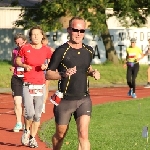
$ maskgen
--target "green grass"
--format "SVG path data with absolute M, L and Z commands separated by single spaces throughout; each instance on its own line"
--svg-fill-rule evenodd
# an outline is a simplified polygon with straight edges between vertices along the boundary
M 11 65 L 10 61 L 0 61 L 0 88 L 10 88 L 11 84 L 11 79 L 12 73 L 9 69 Z M 57 85 L 57 81 L 51 81 L 51 86 L 56 86 Z
M 90 86 L 94 87 L 97 86 L 110 85 L 121 84 L 125 84 L 126 86 L 126 69 L 124 69 L 122 64 L 115 65 L 111 63 L 103 63 L 105 64 L 97 65 L 92 65 L 93 67 L 99 70 L 101 75 L 101 79 L 97 81 L 90 77 L 89 76 L 90 82 Z M 0 87 L 7 88 L 5 87 L 10 87 L 10 81 L 12 73 L 9 71 L 10 63 L 11 62 L 4 61 L 0 61 Z M 147 70 L 148 66 L 146 65 L 140 65 L 140 70 L 138 74 L 137 81 L 136 79 L 137 84 L 146 84 L 147 80 Z M 51 81 L 51 82 L 50 86 L 53 87 L 53 86 L 56 87 L 57 85 L 57 81 Z
M 150 149 L 149 141 L 147 145 L 146 139 L 142 137 L 142 130 L 143 126 L 149 126 L 150 120 L 149 118 L 150 110 L 149 108 L 150 104 L 149 98 L 146 99 L 136 100 L 105 104 L 103 105 L 93 106 L 93 111 L 91 121 L 89 134 L 89 138 L 91 142 L 91 149 L 94 150 L 141 150 L 146 150 Z M 91 65 L 100 71 L 101 75 L 101 79 L 97 81 L 90 77 L 90 86 L 110 85 L 115 84 L 126 84 L 126 69 L 122 68 L 122 64 L 115 65 L 110 63 L 106 63 L 101 65 Z M 65 139 L 64 144 L 62 149 L 65 150 L 76 149 L 77 145 L 77 134 L 74 119 L 72 119 L 70 124 L 70 128 L 66 138 Z M 10 62 L 6 61 L 0 61 L 0 87 L 10 87 L 10 81 L 12 73 L 9 70 Z M 53 119 L 44 123 L 43 122 L 41 129 L 39 133 L 41 139 L 46 142 L 50 147 L 51 143 L 51 137 L 55 130 L 54 121 Z M 148 65 L 140 65 L 140 70 L 137 79 L 137 84 L 145 84 L 147 81 L 147 71 Z M 51 81 L 50 86 L 56 86 L 56 81 Z
M 11 82 L 10 84 L 10 82 L 12 74 L 12 71 L 11 73 L 9 69 L 10 67 L 11 66 L 9 61 L 0 61 L 0 87 L 6 88 L 10 87 Z
M 91 144 L 91 150 L 148 150 L 150 149 L 150 145 L 146 138 L 142 137 L 142 130 L 144 126 L 149 126 L 150 124 L 150 108 L 149 110 L 150 103 L 149 98 L 144 98 L 146 99 L 140 99 L 120 102 L 110 103 L 105 104 L 101 105 L 93 106 L 93 110 L 92 115 L 89 131 L 89 137 Z M 77 141 L 77 136 L 76 125 L 74 120 L 73 117 L 70 123 L 70 127 L 64 142 L 62 149 L 65 150 L 73 150 L 77 149 L 78 142 Z M 51 120 L 46 122 L 42 124 L 41 129 L 39 132 L 40 137 L 50 148 L 51 144 L 51 138 L 53 134 L 55 131 L 54 119 Z
M 93 69 L 94 68 L 99 70 L 101 75 L 101 79 L 99 81 L 95 80 L 92 78 L 90 78 L 90 82 L 92 86 L 95 85 L 99 86 L 100 85 L 107 84 L 105 85 L 118 84 L 126 84 L 126 69 L 122 67 L 124 66 L 121 64 L 115 65 L 110 63 L 106 64 L 108 63 L 101 65 L 93 65 Z M 147 71 L 148 65 L 140 65 L 140 69 L 136 80 L 137 84 L 145 84 L 147 81 Z

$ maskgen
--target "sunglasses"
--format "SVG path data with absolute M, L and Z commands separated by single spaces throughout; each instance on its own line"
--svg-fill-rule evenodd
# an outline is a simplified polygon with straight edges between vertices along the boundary
M 86 31 L 84 29 L 78 30 L 80 29 L 71 28 L 73 32 L 77 32 L 84 33 Z

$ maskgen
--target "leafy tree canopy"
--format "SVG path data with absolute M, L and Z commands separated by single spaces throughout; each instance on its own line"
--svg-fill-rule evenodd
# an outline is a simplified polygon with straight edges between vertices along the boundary
M 115 11 L 114 15 L 116 15 L 119 19 L 123 26 L 127 27 L 132 26 L 138 27 L 142 26 L 147 23 L 147 18 L 150 13 L 150 0 L 118 0 L 114 1 L 114 11 Z
M 150 0 L 68 0 L 43 0 L 42 2 L 37 4 L 33 7 L 29 8 L 24 8 L 22 9 L 22 13 L 20 15 L 20 19 L 15 22 L 16 27 L 22 25 L 24 29 L 27 29 L 33 26 L 38 24 L 42 26 L 42 28 L 46 31 L 55 31 L 62 28 L 62 25 L 59 20 L 61 16 L 80 16 L 84 18 L 91 23 L 89 27 L 91 30 L 93 34 L 98 34 L 105 31 L 107 27 L 106 22 L 107 17 L 115 15 L 120 21 L 123 25 L 127 27 L 130 26 L 140 26 L 146 23 L 146 19 L 147 17 L 150 13 L 150 4 L 148 3 Z M 106 8 L 110 8 L 110 7 L 114 9 L 114 13 L 115 14 L 107 15 L 105 13 Z
M 46 31 L 56 31 L 61 29 L 62 27 L 60 20 L 61 17 L 79 16 L 84 18 L 86 21 L 90 22 L 89 27 L 92 33 L 101 36 L 101 37 L 103 41 L 106 52 L 106 58 L 110 61 L 117 63 L 119 62 L 118 58 L 117 53 L 114 47 L 113 41 L 111 40 L 111 36 L 108 29 L 107 23 L 107 18 L 111 16 L 116 16 L 119 20 L 123 26 L 127 27 L 131 26 L 135 26 L 139 27 L 144 25 L 147 21 L 147 17 L 150 13 L 150 0 L 44 0 L 40 3 L 39 3 L 32 7 L 28 8 L 23 8 L 19 19 L 15 23 L 16 26 L 23 26 L 24 29 L 28 29 L 35 25 L 39 25 Z M 106 8 L 112 8 L 113 11 L 114 9 L 114 13 L 108 14 L 106 14 Z

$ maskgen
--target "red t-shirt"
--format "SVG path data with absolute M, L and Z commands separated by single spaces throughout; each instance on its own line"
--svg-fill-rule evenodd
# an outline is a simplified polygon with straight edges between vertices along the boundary
M 27 44 L 23 46 L 19 52 L 19 54 L 17 54 L 21 57 L 24 57 L 24 64 L 26 64 L 32 67 L 33 68 L 29 71 L 25 71 L 24 74 L 24 82 L 28 82 L 34 84 L 44 84 L 45 82 L 45 76 L 42 69 L 41 70 L 41 65 L 44 64 L 44 63 L 46 59 L 50 59 L 52 54 L 52 52 L 50 48 L 51 47 L 46 46 L 42 46 L 40 49 L 36 49 L 31 46 L 30 44 Z

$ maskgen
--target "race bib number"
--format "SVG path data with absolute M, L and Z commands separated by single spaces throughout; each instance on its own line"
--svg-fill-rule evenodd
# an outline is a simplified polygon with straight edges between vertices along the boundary
M 24 68 L 20 67 L 17 67 L 17 76 L 20 77 L 24 77 Z
M 55 105 L 58 106 L 61 100 L 62 97 L 63 99 L 63 93 L 62 93 L 58 91 L 57 91 L 50 97 L 50 101 Z
M 29 85 L 29 91 L 31 96 L 42 96 L 43 94 L 43 89 L 44 85 L 31 85 L 33 84 Z

